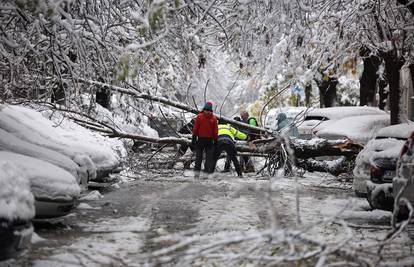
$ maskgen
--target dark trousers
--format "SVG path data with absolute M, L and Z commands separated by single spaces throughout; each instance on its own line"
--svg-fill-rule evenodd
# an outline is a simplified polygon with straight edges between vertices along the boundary
M 234 143 L 226 139 L 222 140 L 219 139 L 217 148 L 215 152 L 214 163 L 215 161 L 214 167 L 216 163 L 222 152 L 225 151 L 227 155 L 227 159 L 228 157 L 233 163 L 235 167 L 236 171 L 238 175 L 242 175 L 242 174 L 239 162 L 237 158 L 237 151 L 235 146 Z
M 209 173 L 213 173 L 215 168 L 214 163 L 214 150 L 213 139 L 207 138 L 198 138 L 198 139 L 197 143 L 195 147 L 196 155 L 194 171 L 200 171 L 203 158 L 204 151 L 205 151 L 206 157 L 204 167 L 204 171 Z

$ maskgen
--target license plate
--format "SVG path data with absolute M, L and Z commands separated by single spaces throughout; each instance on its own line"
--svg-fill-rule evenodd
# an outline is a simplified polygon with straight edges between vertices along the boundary
M 392 182 L 392 180 L 395 176 L 396 172 L 392 170 L 388 170 L 384 172 L 383 178 L 389 180 L 391 180 Z

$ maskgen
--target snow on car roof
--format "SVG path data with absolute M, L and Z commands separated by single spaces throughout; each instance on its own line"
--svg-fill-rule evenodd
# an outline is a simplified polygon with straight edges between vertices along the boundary
M 387 126 L 390 124 L 390 118 L 388 114 L 386 115 L 373 115 L 355 116 L 343 118 L 324 125 L 318 127 L 319 131 L 315 134 L 320 137 L 329 136 L 333 136 L 344 137 L 350 139 L 354 141 L 365 143 L 375 136 L 375 134 L 378 130 Z
M 398 124 L 383 128 L 379 130 L 376 136 L 377 138 L 392 137 L 392 138 L 407 139 L 411 134 L 414 130 L 414 122 L 408 121 L 410 122 Z
M 88 168 L 91 175 L 96 174 L 96 168 L 108 169 L 119 165 L 119 156 L 108 146 L 104 136 L 95 135 L 89 130 L 67 120 L 62 120 L 58 127 L 50 120 L 42 116 L 41 112 L 20 106 L 4 105 L 0 105 L 0 128 L 27 142 L 53 150 L 67 156 L 79 164 Z M 85 155 L 90 159 L 86 161 Z M 82 160 L 82 163 L 77 161 Z M 88 166 L 91 164 L 95 166 Z
M 383 115 L 388 114 L 380 109 L 374 107 L 360 106 L 341 106 L 343 107 L 338 107 L 320 108 L 311 110 L 307 113 L 306 117 L 323 117 L 329 119 L 339 119 L 352 116 L 371 115 Z
M 12 221 L 20 219 L 21 220 L 29 220 L 33 218 L 35 213 L 34 204 L 34 198 L 30 190 L 30 184 L 18 167 L 11 163 L 4 161 L 0 161 L 0 218 Z
M 34 158 L 15 153 L 3 151 L 0 151 L 0 161 L 9 162 L 16 165 L 30 183 L 32 192 L 36 198 L 58 199 L 69 200 L 75 197 L 78 197 L 80 193 L 80 188 L 74 176 L 65 170 L 47 162 Z

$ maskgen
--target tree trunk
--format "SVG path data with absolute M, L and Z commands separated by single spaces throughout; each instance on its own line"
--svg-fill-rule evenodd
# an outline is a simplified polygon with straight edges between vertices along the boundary
M 382 54 L 385 64 L 385 71 L 387 79 L 389 86 L 389 105 L 391 116 L 391 122 L 390 120 L 391 125 L 399 124 L 400 122 L 400 70 L 404 63 L 404 60 L 399 58 L 395 55 L 394 50 Z
M 331 107 L 335 105 L 336 101 L 337 94 L 336 89 L 338 82 L 339 81 L 335 78 L 330 77 L 326 80 L 318 81 L 318 85 L 320 94 L 320 106 L 321 108 L 326 107 Z
M 360 106 L 366 106 L 364 105 L 372 106 L 374 102 L 376 91 L 376 87 L 378 78 L 378 74 L 377 74 L 380 63 L 380 59 L 376 56 L 372 55 L 369 55 L 370 51 L 368 49 L 362 48 L 360 54 L 361 57 L 363 57 L 364 69 L 362 75 L 360 79 Z
M 385 89 L 388 84 L 387 85 L 387 81 L 382 78 L 379 78 L 378 81 L 378 86 L 379 100 L 378 107 L 382 110 L 384 110 L 387 103 L 388 96 L 388 92 Z
M 310 172 L 326 172 L 331 174 L 335 176 L 337 176 L 343 173 L 350 173 L 353 169 L 355 165 L 355 161 L 353 160 L 348 159 L 344 157 L 338 158 L 340 159 L 329 161 L 320 161 L 311 159 L 303 160 L 297 160 L 296 165 L 298 167 Z
M 96 93 L 96 103 L 100 104 L 103 107 L 107 109 L 110 109 L 110 105 L 111 101 L 110 100 L 111 96 L 111 92 L 109 89 L 101 87 L 98 86 Z
M 305 88 L 305 105 L 308 107 L 312 106 L 311 105 L 310 98 L 311 100 L 312 92 L 312 87 L 311 83 L 308 83 Z
M 397 2 L 407 7 L 412 14 L 414 15 L 414 2 L 413 2 L 409 0 L 397 0 Z

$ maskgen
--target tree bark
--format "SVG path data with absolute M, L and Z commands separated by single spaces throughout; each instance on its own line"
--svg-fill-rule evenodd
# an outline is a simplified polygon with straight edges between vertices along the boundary
M 400 122 L 400 71 L 404 63 L 403 59 L 398 58 L 393 50 L 387 52 L 383 53 L 383 57 L 385 62 L 385 70 L 389 87 L 389 105 L 391 116 L 391 122 L 390 120 L 391 125 L 399 124 Z
M 407 7 L 412 14 L 414 15 L 414 2 L 413 2 L 409 0 L 397 0 L 397 2 Z
M 308 107 L 312 106 L 311 105 L 311 101 L 310 101 L 312 94 L 312 87 L 311 83 L 308 83 L 305 87 L 305 105 Z
M 353 170 L 355 163 L 353 160 L 350 160 L 344 157 L 338 158 L 340 159 L 329 161 L 319 161 L 311 159 L 303 160 L 297 160 L 296 165 L 296 166 L 306 170 L 306 171 L 313 172 L 317 171 L 318 172 L 326 172 L 331 174 L 335 176 L 337 176 L 343 173 L 349 173 Z
M 336 103 L 337 93 L 336 86 L 337 88 L 338 81 L 336 78 L 330 77 L 325 81 L 326 80 L 318 81 L 318 85 L 320 94 L 320 106 L 321 108 L 328 107 L 332 107 Z
M 360 52 L 360 56 L 363 58 L 364 68 L 362 75 L 360 79 L 360 106 L 366 106 L 364 105 L 372 106 L 374 102 L 376 91 L 378 76 L 377 72 L 380 64 L 380 60 L 377 56 L 371 55 L 369 50 L 363 47 Z

